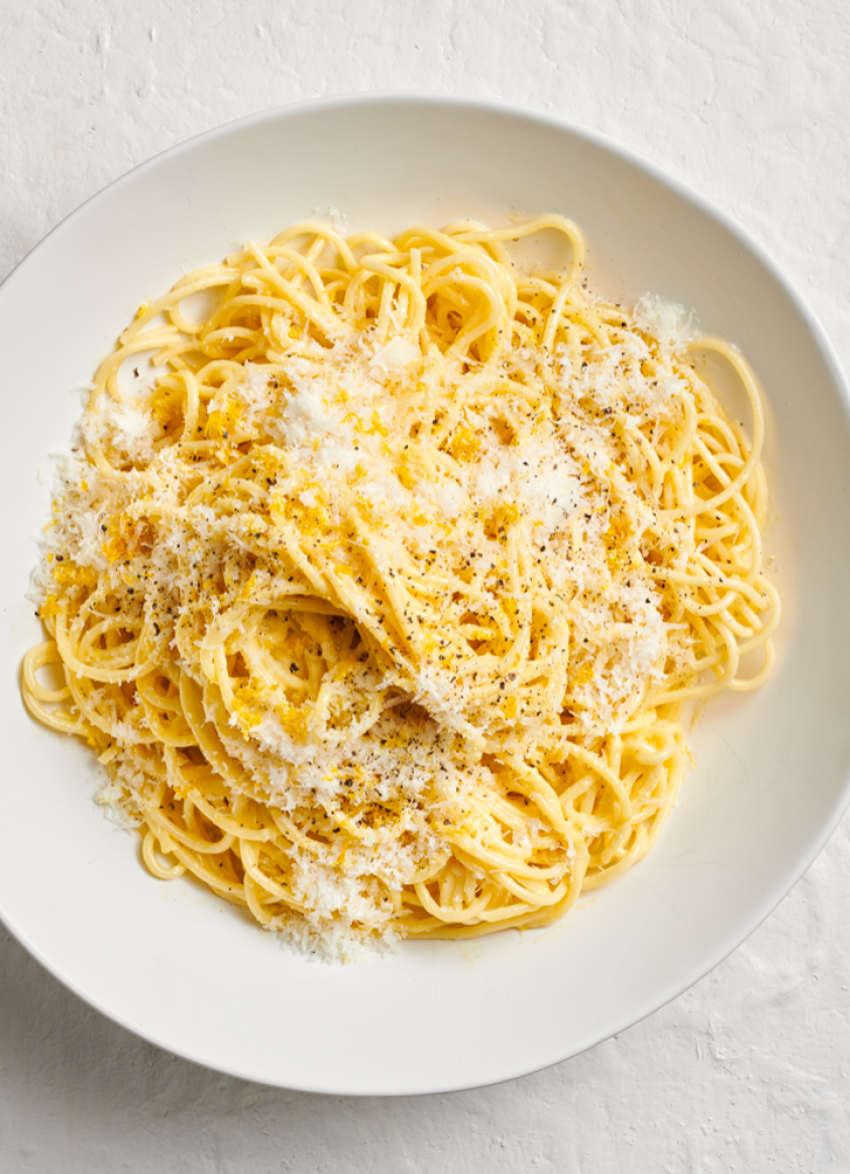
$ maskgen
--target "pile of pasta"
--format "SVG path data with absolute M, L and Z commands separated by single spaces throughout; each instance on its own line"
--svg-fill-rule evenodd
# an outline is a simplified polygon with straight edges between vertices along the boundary
M 761 528 L 768 498 L 760 458 L 765 423 L 754 378 L 736 349 L 693 333 L 683 312 L 646 296 L 630 311 L 589 296 L 582 277 L 585 243 L 575 224 L 555 214 L 496 231 L 473 221 L 409 229 L 393 240 L 307 221 L 182 278 L 168 294 L 145 306 L 98 371 L 72 453 L 63 461 L 36 588 L 47 639 L 29 652 L 22 675 L 25 704 L 46 726 L 86 739 L 109 775 L 100 797 L 140 832 L 144 863 L 160 879 L 188 873 L 302 948 L 344 958 L 399 937 L 469 937 L 504 928 L 541 926 L 563 915 L 582 893 L 627 870 L 651 849 L 671 810 L 687 759 L 681 716 L 689 701 L 758 686 L 771 670 L 780 599 L 764 573 Z M 721 408 L 698 369 L 707 351 L 734 370 L 752 402 L 752 437 Z M 516 267 L 506 243 L 547 233 L 562 240 L 562 272 Z M 757 650 L 762 662 L 745 674 L 740 659 Z

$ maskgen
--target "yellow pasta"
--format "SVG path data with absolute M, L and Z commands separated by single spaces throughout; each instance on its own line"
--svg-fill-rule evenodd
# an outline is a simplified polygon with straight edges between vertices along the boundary
M 688 755 L 680 722 L 686 705 L 722 689 L 753 689 L 770 673 L 780 598 L 762 570 L 766 485 L 760 461 L 764 424 L 756 383 L 741 355 L 723 342 L 693 335 L 682 312 L 646 296 L 631 311 L 590 297 L 582 284 L 583 238 L 571 221 L 552 215 L 497 231 L 466 220 L 435 230 L 415 225 L 390 242 L 373 232 L 344 237 L 328 224 L 308 221 L 183 278 L 169 294 L 142 308 L 96 376 L 74 453 L 63 463 L 37 589 L 48 639 L 31 650 L 23 668 L 23 700 L 40 722 L 88 741 L 109 776 L 103 795 L 140 831 L 144 864 L 162 880 L 188 873 L 299 946 L 341 958 L 397 937 L 463 937 L 552 922 L 585 891 L 628 869 L 651 849 L 673 805 Z M 752 439 L 724 412 L 696 367 L 707 350 L 731 365 L 753 404 Z M 546 232 L 563 240 L 565 271 L 526 272 L 514 266 L 506 243 Z M 762 663 L 748 676 L 740 659 L 756 650 Z M 45 685 L 44 669 L 64 678 Z

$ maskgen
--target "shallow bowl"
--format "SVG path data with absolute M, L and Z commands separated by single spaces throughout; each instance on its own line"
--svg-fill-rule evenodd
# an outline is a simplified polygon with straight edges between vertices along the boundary
M 5 556 L 0 567 L 3 724 L 7 763 L 0 780 L 5 842 L 0 857 L 0 915 L 11 931 L 60 980 L 108 1016 L 157 1045 L 210 1067 L 267 1084 L 333 1093 L 396 1094 L 444 1091 L 500 1081 L 561 1061 L 629 1026 L 687 988 L 744 940 L 794 884 L 825 842 L 847 804 L 850 767 L 850 611 L 844 603 L 850 563 L 844 508 L 850 497 L 848 390 L 823 332 L 787 279 L 751 238 L 693 192 L 623 147 L 551 117 L 487 103 L 436 97 L 378 95 L 326 100 L 275 110 L 205 134 L 139 167 L 90 200 L 44 240 L 0 288 L 0 326 L 6 430 L 0 475 L 6 504 Z M 552 928 L 520 934 L 511 930 L 470 944 L 411 943 L 365 967 L 334 967 L 299 957 L 191 882 L 157 883 L 143 870 L 135 842 L 109 824 L 90 800 L 98 776 L 86 749 L 36 726 L 22 709 L 18 675 L 23 652 L 41 635 L 26 595 L 36 536 L 49 512 L 50 452 L 66 444 L 81 403 L 71 390 L 85 384 L 139 304 L 164 291 L 187 269 L 217 260 L 249 237 L 267 239 L 297 218 L 342 214 L 352 230 L 372 227 L 387 235 L 418 221 L 435 226 L 469 216 L 503 226 L 519 215 L 559 211 L 580 223 L 588 238 L 591 286 L 629 302 L 648 290 L 694 309 L 703 328 L 740 346 L 758 374 L 770 404 L 767 467 L 776 502 L 769 540 L 786 605 L 776 674 L 758 694 L 724 698 L 709 709 L 691 738 L 696 761 L 654 854 Z

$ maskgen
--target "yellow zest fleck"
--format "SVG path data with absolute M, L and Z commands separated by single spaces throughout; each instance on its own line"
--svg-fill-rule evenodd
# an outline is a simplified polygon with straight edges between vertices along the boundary
M 389 436 L 389 430 L 383 424 L 377 410 L 374 410 L 372 417 L 372 426 L 370 430 L 371 433 L 376 433 L 385 438 Z
M 103 553 L 111 564 L 126 557 L 129 553 L 127 538 L 123 531 L 122 518 L 118 516 L 112 516 L 108 522 L 108 539 L 102 546 Z
M 182 417 L 182 394 L 178 392 L 170 392 L 157 397 L 152 406 L 152 413 L 159 423 L 165 428 Z
M 449 445 L 449 450 L 454 459 L 461 463 L 467 463 L 473 460 L 478 455 L 481 446 L 478 437 L 469 429 L 465 427 L 457 429 Z
M 603 537 L 606 548 L 606 559 L 609 570 L 613 573 L 629 564 L 629 555 L 623 548 L 623 543 L 629 533 L 628 524 L 622 519 L 614 519 L 610 523 Z
M 262 693 L 256 687 L 245 684 L 234 692 L 233 707 L 244 734 L 254 728 L 262 722 L 265 712 L 260 703 Z
M 285 731 L 295 740 L 301 742 L 306 742 L 308 734 L 308 723 L 307 716 L 302 708 L 287 703 L 275 707 L 275 711 L 281 722 Z
M 396 469 L 396 474 L 399 481 L 404 488 L 408 490 L 412 490 L 416 484 L 416 479 L 408 467 L 401 466 Z
M 493 511 L 493 521 L 496 526 L 506 526 L 516 522 L 520 517 L 520 511 L 517 505 L 513 502 L 499 503 Z
M 232 401 L 211 413 L 207 421 L 206 431 L 208 439 L 223 439 L 231 432 L 235 431 L 243 411 L 242 405 Z
M 57 583 L 61 586 L 94 586 L 98 580 L 97 572 L 91 568 L 78 566 L 68 562 L 63 562 L 54 568 L 52 574 Z
M 49 595 L 45 601 L 41 604 L 40 611 L 40 617 L 43 619 L 49 619 L 60 613 L 62 609 L 54 595 Z

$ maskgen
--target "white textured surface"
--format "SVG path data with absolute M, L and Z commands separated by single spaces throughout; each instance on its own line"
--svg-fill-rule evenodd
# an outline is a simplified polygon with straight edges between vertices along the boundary
M 147 0 L 127 7 L 83 0 L 0 5 L 1 276 L 78 203 L 135 164 L 182 139 L 240 115 L 304 97 L 375 88 L 443 90 L 497 97 L 554 112 L 612 135 L 674 172 L 744 224 L 774 253 L 806 295 L 850 369 L 850 206 L 845 112 L 850 101 L 850 12 L 842 0 L 754 0 L 746 7 L 737 0 L 529 0 L 523 5 L 484 0 L 410 2 L 258 0 L 250 6 L 211 0 L 202 7 Z M 847 819 L 811 871 L 762 928 L 721 967 L 679 1000 L 623 1035 L 558 1068 L 497 1088 L 415 1101 L 342 1101 L 281 1092 L 218 1076 L 158 1052 L 87 1009 L 0 932 L 0 1168 L 12 1171 L 354 1171 L 359 1174 L 542 1170 L 847 1173 L 850 1165 L 850 825 Z

